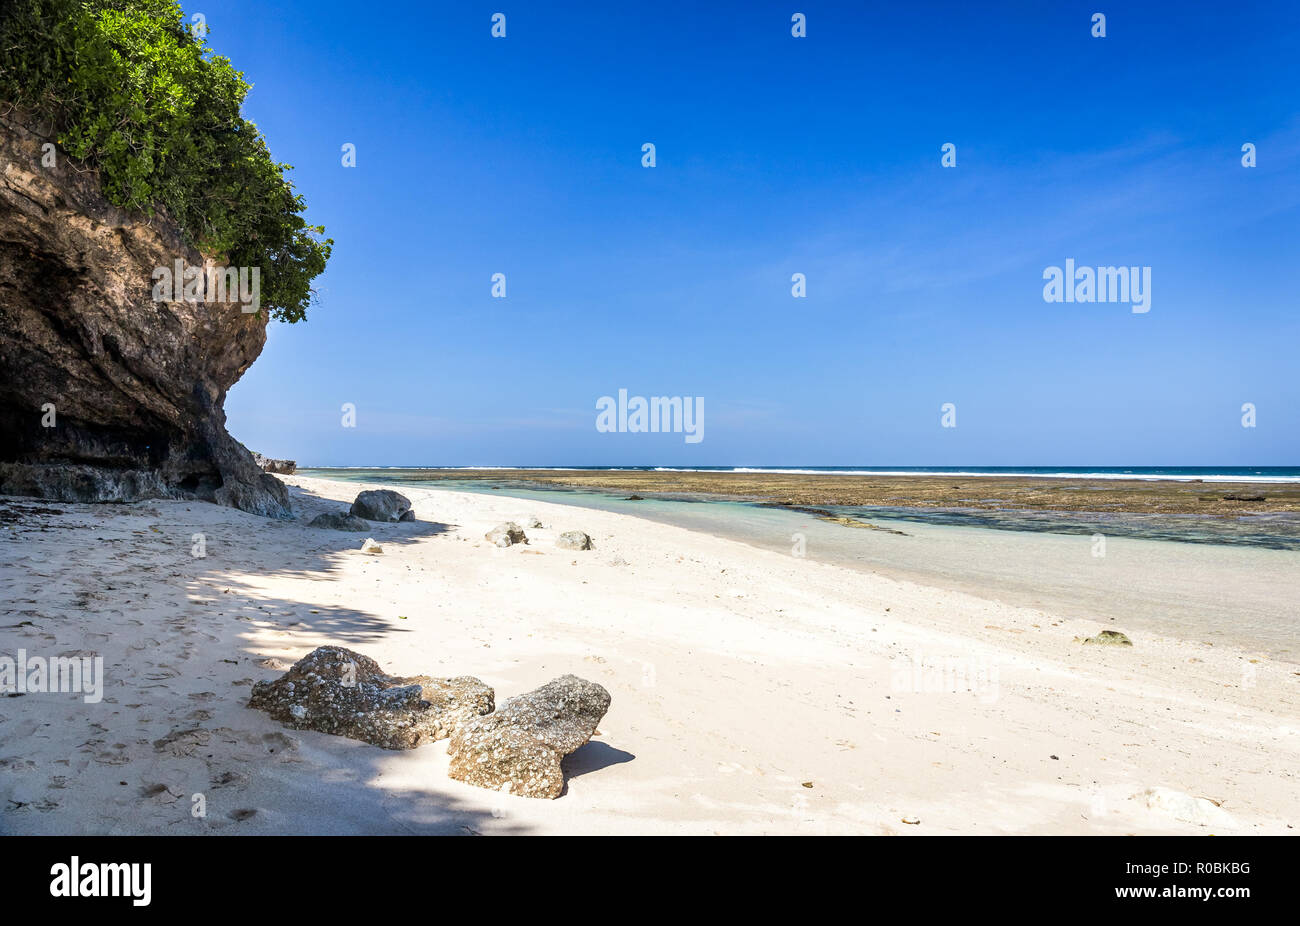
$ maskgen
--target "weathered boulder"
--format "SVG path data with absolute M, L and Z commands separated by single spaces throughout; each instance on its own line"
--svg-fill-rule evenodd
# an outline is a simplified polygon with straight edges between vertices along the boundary
M 556 546 L 561 549 L 582 550 L 590 550 L 594 548 L 593 541 L 589 535 L 581 531 L 568 531 L 559 535 L 556 540 Z
M 296 461 L 290 460 L 268 458 L 257 452 L 253 452 L 252 456 L 256 464 L 265 472 L 281 474 L 293 474 L 296 470 Z
M 516 522 L 504 522 L 486 533 L 484 537 L 498 547 L 506 547 L 518 543 L 528 543 L 527 538 L 524 532 Z
M 309 527 L 356 532 L 363 532 L 370 530 L 370 525 L 364 520 L 346 512 L 328 512 L 316 516 L 308 523 Z
M 535 516 L 526 516 L 519 519 L 517 523 L 523 527 L 529 529 L 540 529 L 544 528 L 543 522 Z
M 323 646 L 303 657 L 284 675 L 271 682 L 256 682 L 247 706 L 264 711 L 285 725 L 298 729 L 308 729 L 356 739 L 390 749 L 407 749 L 445 737 L 467 720 L 493 711 L 494 691 L 477 678 L 392 677 L 383 673 L 375 660 L 341 647 Z
M 31 495 L 67 501 L 121 501 L 153 497 L 196 497 L 271 517 L 292 517 L 286 487 L 256 465 L 248 451 L 225 431 L 225 394 L 260 354 L 266 339 L 267 314 L 245 313 L 238 302 L 153 301 L 154 269 L 205 265 L 205 255 L 185 244 L 175 223 L 162 213 L 150 218 L 127 214 L 106 202 L 94 171 L 79 170 L 75 161 L 58 151 L 55 166 L 42 166 L 42 145 L 53 140 L 34 120 L 13 112 L 0 117 L 0 493 Z
M 355 516 L 373 521 L 394 522 L 415 520 L 410 500 L 396 491 L 386 490 L 367 490 L 359 493 L 352 504 L 350 513 Z
M 564 787 L 561 759 L 587 743 L 611 704 L 609 692 L 600 685 L 566 674 L 529 693 L 508 699 L 497 712 L 465 721 L 453 731 L 448 747 L 450 777 L 483 788 L 502 790 L 507 786 L 513 795 L 543 798 L 558 798 Z

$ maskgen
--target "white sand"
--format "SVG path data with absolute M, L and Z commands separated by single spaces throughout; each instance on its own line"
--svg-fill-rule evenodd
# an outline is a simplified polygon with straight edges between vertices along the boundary
M 284 524 L 194 501 L 95 507 L 12 500 L 64 511 L 44 528 L 0 529 L 0 655 L 102 653 L 108 678 L 101 704 L 70 693 L 0 698 L 0 830 L 13 833 L 796 833 L 937 834 L 1060 833 L 1289 833 L 1300 820 L 1298 666 L 1230 648 L 1133 634 L 1135 648 L 1085 647 L 1072 641 L 1107 626 L 849 570 L 621 515 L 484 495 L 409 488 L 420 523 L 374 526 L 383 555 L 358 553 L 366 535 L 309 529 L 310 516 L 350 501 L 364 485 L 288 476 L 301 519 Z M 326 643 L 368 654 L 393 674 L 477 675 L 503 699 L 570 672 L 604 684 L 614 700 L 596 738 L 567 761 L 569 789 L 554 802 L 502 796 L 447 779 L 445 742 L 397 753 L 316 732 L 290 731 L 244 705 L 252 682 L 279 674 L 262 660 L 290 662 Z M 532 544 L 499 550 L 481 538 L 496 522 L 535 513 L 550 529 L 528 531 Z M 567 529 L 586 529 L 598 543 L 591 553 L 557 550 L 553 537 Z M 909 678 L 914 658 L 950 670 L 934 680 Z M 206 558 L 190 555 L 194 533 L 206 536 Z M 206 818 L 190 814 L 195 793 L 206 800 Z

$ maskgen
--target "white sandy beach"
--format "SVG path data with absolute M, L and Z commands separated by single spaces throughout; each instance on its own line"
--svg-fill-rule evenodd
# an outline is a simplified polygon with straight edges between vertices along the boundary
M 929 834 L 1290 834 L 1300 821 L 1300 666 L 1218 644 L 1151 637 L 1118 623 L 1082 621 L 778 553 L 625 515 L 486 495 L 408 488 L 419 522 L 373 525 L 383 555 L 359 553 L 365 535 L 307 528 L 313 514 L 345 507 L 365 485 L 293 476 L 289 482 L 299 521 L 279 522 L 200 502 L 166 501 L 94 506 L 13 499 L 14 505 L 62 510 L 0 529 L 1 653 L 103 654 L 107 679 L 102 702 L 88 705 L 78 694 L 32 694 L 0 700 L 0 827 L 6 833 Z M 569 672 L 602 684 L 613 703 L 592 742 L 567 760 L 568 791 L 553 802 L 495 794 L 448 779 L 445 742 L 397 752 L 315 732 L 289 730 L 245 705 L 251 686 L 325 643 L 370 655 L 392 674 L 475 675 L 496 689 L 497 703 Z M 500 550 L 482 538 L 494 524 L 531 513 L 547 524 L 525 544 Z M 1134 648 L 1083 646 L 1074 640 L 1106 628 L 1129 632 Z M 557 533 L 587 530 L 598 547 L 585 553 L 556 549 Z M 206 539 L 206 558 L 190 555 L 196 532 Z M 916 661 L 948 673 L 916 679 Z M 195 793 L 206 800 L 206 817 L 190 814 Z

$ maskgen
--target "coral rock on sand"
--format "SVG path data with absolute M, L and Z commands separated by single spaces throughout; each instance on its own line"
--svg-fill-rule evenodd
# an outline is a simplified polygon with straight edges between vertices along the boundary
M 527 543 L 527 538 L 524 532 L 516 522 L 506 522 L 497 526 L 483 536 L 499 547 L 506 547 L 518 543 Z
M 537 529 L 545 528 L 543 522 L 535 516 L 528 516 L 519 519 L 519 522 L 524 528 Z
M 362 519 L 345 512 L 330 512 L 318 515 L 309 522 L 309 527 L 358 532 L 363 532 L 369 530 L 369 525 Z
M 580 531 L 568 531 L 560 535 L 556 541 L 556 546 L 563 549 L 582 550 L 588 550 L 593 549 L 594 545 L 590 536 L 584 532 Z
M 382 546 L 376 542 L 373 538 L 367 538 L 360 549 L 361 553 L 374 554 L 382 554 L 383 550 Z
M 367 490 L 358 494 L 351 507 L 350 513 L 355 516 L 374 521 L 393 522 L 414 520 L 411 502 L 404 496 L 392 490 Z
M 248 705 L 295 729 L 309 729 L 355 739 L 390 749 L 406 749 L 449 736 L 460 723 L 491 712 L 494 706 L 494 691 L 477 678 L 392 677 L 383 673 L 375 660 L 341 647 L 325 646 L 312 651 L 276 681 L 255 683 Z
M 1083 643 L 1085 645 L 1108 645 L 1129 646 L 1133 645 L 1130 639 L 1124 634 L 1117 631 L 1105 630 L 1092 637 L 1082 638 L 1076 638 L 1076 641 Z
M 561 759 L 587 743 L 611 704 L 610 694 L 602 686 L 567 674 L 535 690 L 507 700 L 497 712 L 470 720 L 455 729 L 448 744 L 449 777 L 480 787 L 496 790 L 508 789 L 513 795 L 542 798 L 558 798 L 564 787 Z

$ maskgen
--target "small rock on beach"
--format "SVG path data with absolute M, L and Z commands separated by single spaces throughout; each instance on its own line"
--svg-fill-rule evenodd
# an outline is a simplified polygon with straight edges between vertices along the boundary
M 318 515 L 309 522 L 309 527 L 355 532 L 363 532 L 369 530 L 369 526 L 366 521 L 349 513 L 343 512 L 329 512 Z
M 590 536 L 583 531 L 568 531 L 561 534 L 556 540 L 556 546 L 561 549 L 582 550 L 588 550 L 593 549 L 594 545 Z
M 1132 641 L 1124 634 L 1117 631 L 1105 630 L 1092 637 L 1082 638 L 1075 638 L 1085 645 L 1133 646 Z
M 507 547 L 514 544 L 528 542 L 524 532 L 516 522 L 506 522 L 498 525 L 483 536 L 498 547 Z

